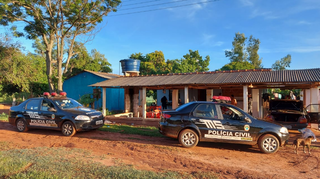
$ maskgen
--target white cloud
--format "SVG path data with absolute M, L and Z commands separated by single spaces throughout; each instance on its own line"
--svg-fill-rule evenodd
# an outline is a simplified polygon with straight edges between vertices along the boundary
M 298 21 L 297 24 L 300 25 L 311 25 L 312 23 L 311 22 L 300 20 L 302 21 Z
M 203 40 L 202 45 L 203 45 L 214 47 L 221 46 L 225 43 L 222 41 L 215 41 L 214 39 L 215 35 L 209 34 L 204 34 L 206 33 L 202 34 L 202 42 Z
M 198 12 L 206 7 L 211 1 L 207 0 L 194 0 L 192 1 L 188 1 L 184 3 L 178 3 L 183 7 L 177 8 L 173 8 L 167 9 L 170 11 L 176 13 L 179 18 L 187 18 L 190 20 L 194 20 L 195 16 L 197 13 Z M 178 0 L 174 0 L 172 1 L 176 1 Z M 187 6 L 184 6 L 185 5 Z
M 241 2 L 243 6 L 254 6 L 254 4 L 252 0 L 240 0 L 240 2 Z
M 277 53 L 281 52 L 290 53 L 305 53 L 316 52 L 320 52 L 320 46 L 306 46 L 302 47 L 291 47 L 285 48 L 269 49 L 261 49 L 260 48 L 259 53 Z
M 311 46 L 307 47 L 300 47 L 288 48 L 284 49 L 285 51 L 290 52 L 303 53 L 316 52 L 320 52 L 320 46 Z
M 276 14 L 271 11 L 264 11 L 260 9 L 256 9 L 252 11 L 251 17 L 254 18 L 260 16 L 264 17 L 266 19 L 276 19 L 280 17 L 276 15 L 274 15 Z

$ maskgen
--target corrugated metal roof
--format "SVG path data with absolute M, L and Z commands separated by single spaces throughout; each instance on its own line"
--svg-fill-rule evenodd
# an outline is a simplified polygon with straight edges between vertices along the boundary
M 290 70 L 272 71 L 271 69 L 247 70 L 220 71 L 192 73 L 174 74 L 157 75 L 149 76 L 121 77 L 108 80 L 91 85 L 91 86 L 112 87 L 121 86 L 119 87 L 134 86 L 142 86 L 146 87 L 157 86 L 184 85 L 208 85 L 231 84 L 237 84 L 260 83 L 301 83 L 320 82 L 320 68 L 315 69 Z
M 116 78 L 121 76 L 119 75 L 108 73 L 102 72 L 98 72 L 87 70 L 83 70 L 86 72 L 88 72 L 101 77 L 103 78 L 110 79 Z

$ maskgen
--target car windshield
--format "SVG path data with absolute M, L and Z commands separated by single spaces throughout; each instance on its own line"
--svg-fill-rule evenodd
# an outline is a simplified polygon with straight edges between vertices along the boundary
M 73 99 L 67 98 L 65 99 L 55 99 L 54 101 L 61 109 L 65 109 L 72 108 L 82 107 L 82 105 L 80 103 Z

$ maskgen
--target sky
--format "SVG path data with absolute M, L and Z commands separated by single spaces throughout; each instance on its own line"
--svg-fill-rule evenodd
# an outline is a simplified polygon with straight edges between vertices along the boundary
M 105 56 L 112 65 L 113 74 L 123 74 L 119 68 L 119 61 L 128 58 L 131 54 L 140 52 L 145 55 L 155 51 L 163 51 L 166 60 L 180 59 L 191 50 L 198 50 L 202 57 L 210 55 L 209 71 L 215 71 L 231 61 L 225 55 L 225 50 L 232 50 L 232 42 L 237 32 L 244 33 L 246 37 L 252 36 L 260 40 L 260 48 L 258 53 L 262 59 L 263 68 L 271 68 L 272 64 L 289 54 L 292 59 L 289 69 L 320 68 L 320 0 L 205 0 L 123 0 L 117 12 L 111 12 L 97 28 L 102 28 L 96 35 L 94 39 L 86 44 L 88 51 L 96 49 Z M 26 47 L 26 51 L 33 52 L 32 41 L 20 38 L 19 40 Z M 0 33 L 4 31 L 4 28 L 0 28 Z

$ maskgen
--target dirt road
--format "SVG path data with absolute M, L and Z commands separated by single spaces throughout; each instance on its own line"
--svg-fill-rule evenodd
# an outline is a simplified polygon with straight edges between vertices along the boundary
M 6 122 L 0 122 L 0 141 L 6 141 L 11 143 L 18 148 L 49 147 L 58 147 L 79 148 L 88 150 L 95 154 L 104 154 L 108 157 L 101 162 L 108 166 L 116 165 L 114 158 L 126 164 L 132 164 L 136 169 L 156 171 L 160 172 L 165 170 L 191 173 L 198 171 L 208 172 L 209 171 L 216 172 L 220 178 L 320 178 L 320 170 L 319 166 L 320 158 L 320 149 L 313 147 L 311 156 L 305 154 L 301 151 L 299 155 L 294 154 L 292 145 L 280 149 L 276 154 L 262 154 L 256 146 L 237 145 L 216 143 L 200 143 L 197 147 L 189 149 L 183 148 L 179 145 L 177 140 L 164 137 L 162 138 L 148 137 L 137 135 L 129 135 L 99 131 L 79 132 L 73 137 L 63 137 L 60 131 L 31 130 L 25 133 L 17 132 L 15 128 Z M 318 141 L 320 140 L 320 133 L 317 133 Z

